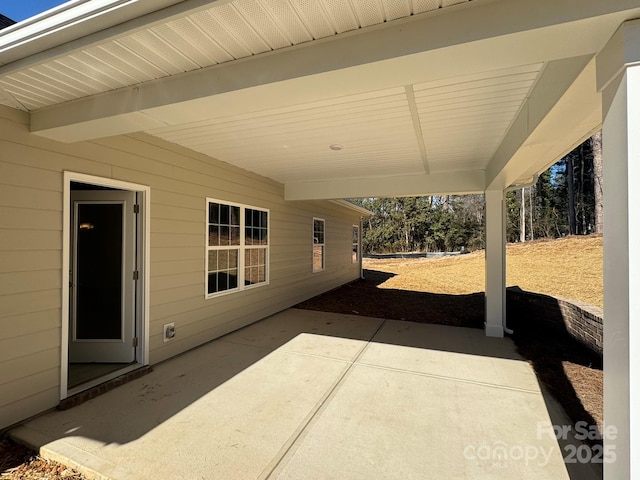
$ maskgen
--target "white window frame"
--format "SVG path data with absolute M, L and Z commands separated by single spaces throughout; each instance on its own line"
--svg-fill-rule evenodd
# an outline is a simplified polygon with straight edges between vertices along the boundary
M 271 220 L 270 209 L 224 200 L 207 197 L 205 205 L 206 210 L 204 275 L 205 279 L 204 286 L 205 298 L 209 299 L 242 291 L 269 285 L 270 279 L 270 249 L 271 231 L 270 224 Z M 240 241 L 238 245 L 209 246 L 210 204 L 212 203 L 224 205 L 231 207 L 238 207 L 240 210 Z M 209 252 L 215 250 L 219 251 L 224 250 L 235 249 L 238 248 L 238 286 L 234 288 L 212 293 L 208 293 L 209 279 Z M 255 245 L 247 245 L 246 240 L 246 209 L 261 211 L 267 213 L 267 240 L 266 244 Z M 249 285 L 245 285 L 245 252 L 254 249 L 265 249 L 265 281 L 258 283 Z
M 321 272 L 325 270 L 326 260 L 326 222 L 324 218 L 313 217 L 312 226 L 312 272 L 317 273 Z M 319 244 L 322 248 L 322 263 L 321 268 L 317 269 L 315 265 L 315 249 Z M 316 221 L 321 221 L 323 226 L 323 242 L 319 242 L 315 234 L 316 233 L 315 226 Z
M 352 227 L 352 264 L 356 264 L 359 263 L 361 254 L 360 250 L 361 236 L 360 230 L 360 226 L 353 224 Z M 353 235 L 354 229 L 357 233 L 357 237 L 355 243 L 353 240 Z M 355 246 L 355 254 L 356 252 L 355 260 L 353 256 L 354 248 Z

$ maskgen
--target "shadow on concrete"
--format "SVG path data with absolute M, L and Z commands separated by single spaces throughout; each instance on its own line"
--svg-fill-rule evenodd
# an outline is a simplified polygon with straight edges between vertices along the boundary
M 520 354 L 532 365 L 541 387 L 553 424 L 572 428 L 571 432 L 557 440 L 561 450 L 569 456 L 583 443 L 576 438 L 576 424 L 589 430 L 589 435 L 583 442 L 596 454 L 602 446 L 602 438 L 590 438 L 593 431 L 601 429 L 601 418 L 596 418 L 586 409 L 565 369 L 565 364 L 569 363 L 593 369 L 595 375 L 602 375 L 602 358 L 595 352 L 572 337 L 563 325 L 561 307 L 548 307 L 555 303 L 550 301 L 544 311 L 513 300 L 513 296 L 507 296 L 507 324 L 515 332 L 511 336 Z M 451 295 L 376 288 L 395 274 L 371 270 L 364 270 L 364 278 L 302 303 L 297 307 L 345 313 L 353 306 L 352 313 L 433 324 L 482 328 L 484 323 L 484 292 L 467 295 Z M 579 478 L 584 466 L 578 462 L 567 464 L 571 478 Z M 409 345 L 433 349 L 443 349 L 465 353 L 454 345 L 424 345 Z M 487 355 L 496 355 L 482 350 L 482 346 L 472 354 Z M 602 398 L 602 391 L 593 394 Z M 600 387 L 596 381 L 591 389 Z M 559 404 L 564 412 L 558 412 Z M 521 291 L 517 286 L 513 291 Z M 601 470 L 601 466 L 594 467 Z
M 355 314 L 381 318 L 403 320 L 424 323 L 475 328 L 484 328 L 484 292 L 465 295 L 450 295 L 391 289 L 377 288 L 395 274 L 373 270 L 364 270 L 364 278 L 301 303 L 296 307 L 315 310 Z M 600 356 L 569 335 L 561 320 L 562 314 L 559 307 L 552 308 L 554 302 L 549 302 L 544 312 L 529 304 L 513 301 L 513 296 L 507 296 L 507 325 L 515 331 L 512 337 L 520 352 L 532 365 L 538 377 L 545 385 L 548 390 L 562 405 L 574 423 L 585 422 L 589 425 L 597 425 L 599 421 L 586 410 L 565 370 L 563 361 L 602 371 L 602 360 Z M 424 348 L 443 348 L 431 344 Z M 455 346 L 449 344 L 448 349 L 455 351 Z
M 521 358 L 509 341 L 485 337 L 481 331 L 484 307 L 484 295 L 480 293 L 469 295 L 444 295 L 375 288 L 391 275 L 382 272 L 366 271 L 365 278 L 300 304 L 300 308 L 320 311 L 304 315 L 296 308 L 249 326 L 157 365 L 152 373 L 67 411 L 37 418 L 20 431 L 21 438 L 38 447 L 65 437 L 83 437 L 105 444 L 122 445 L 139 440 L 177 415 L 198 429 L 198 417 L 190 418 L 187 412 L 190 406 L 206 401 L 206 408 L 199 407 L 198 415 L 211 415 L 223 422 L 226 417 L 234 414 L 223 400 L 223 394 L 210 396 L 213 391 L 225 392 L 241 404 L 253 393 L 238 385 L 237 377 L 255 376 L 255 385 L 268 374 L 268 388 L 277 389 L 278 414 L 287 419 L 295 413 L 286 411 L 317 378 L 321 371 L 311 371 L 307 374 L 292 373 L 286 368 L 268 368 L 276 350 L 297 349 L 306 354 L 306 339 L 312 337 L 325 343 L 329 351 L 337 344 L 346 349 L 355 340 L 466 354 L 464 361 L 473 362 L 473 356 L 491 357 L 517 360 Z M 514 337 L 519 349 L 532 363 L 545 384 L 544 372 L 556 369 L 560 364 L 547 365 L 549 350 L 540 347 L 531 352 L 525 339 L 539 334 L 549 342 L 549 336 L 534 329 L 530 332 L 524 321 L 514 326 L 521 332 Z M 432 330 L 433 335 L 416 337 L 404 334 L 408 324 L 379 321 L 372 316 L 439 325 Z M 542 390 L 553 423 L 563 425 L 566 421 L 545 386 Z M 583 479 L 586 466 L 577 464 L 570 478 Z M 564 394 L 577 395 L 570 388 L 570 381 L 562 384 Z M 342 313 L 347 315 L 326 316 L 322 312 Z M 449 329 L 446 325 L 463 326 L 472 328 Z M 377 308 L 378 314 L 373 316 L 367 308 Z M 556 396 L 560 390 L 550 390 Z M 310 350 L 311 355 L 319 354 Z

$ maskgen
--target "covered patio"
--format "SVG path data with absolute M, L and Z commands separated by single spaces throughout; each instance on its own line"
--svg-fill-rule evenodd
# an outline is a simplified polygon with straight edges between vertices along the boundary
M 480 330 L 294 309 L 290 309 L 155 366 L 153 372 L 70 410 L 48 413 L 11 432 L 15 437 L 40 449 L 44 457 L 60 460 L 93 478 L 137 479 L 142 478 L 308 479 L 430 478 L 587 480 L 601 478 L 601 466 L 585 463 L 565 464 L 566 444 L 553 435 L 553 426 L 568 424 L 562 410 L 540 387 L 530 365 L 517 354 L 511 340 L 484 337 Z
M 640 0 L 499 0 L 331 1 L 159 0 L 153 3 L 116 0 L 76 1 L 0 33 L 0 103 L 23 115 L 33 137 L 73 153 L 99 148 L 108 136 L 123 152 L 133 144 L 171 143 L 282 184 L 286 202 L 309 202 L 359 197 L 484 193 L 486 200 L 486 260 L 485 335 L 498 338 L 505 334 L 505 190 L 525 184 L 599 129 L 603 129 L 605 215 L 605 300 L 604 304 L 605 420 L 617 433 L 605 440 L 605 448 L 615 452 L 615 461 L 604 464 L 606 480 L 638 478 L 640 471 L 640 417 L 635 407 L 640 403 L 640 353 L 638 280 L 640 276 L 639 224 L 633 216 L 640 206 L 640 140 Z M 474 387 L 494 392 L 481 415 L 474 411 L 473 419 L 492 422 L 487 432 L 506 435 L 523 422 L 531 429 L 538 417 L 509 407 L 510 396 L 524 396 L 543 408 L 532 379 L 496 376 L 495 364 L 520 364 L 509 354 L 473 356 L 474 362 L 451 363 L 452 371 L 415 372 L 405 364 L 371 366 L 358 363 L 379 343 L 368 343 L 378 327 L 370 324 L 367 336 L 347 341 L 355 347 L 347 357 L 321 359 L 334 369 L 315 397 L 304 400 L 320 407 L 305 430 L 311 408 L 302 409 L 283 439 L 268 445 L 290 456 L 269 467 L 277 452 L 259 462 L 256 472 L 295 477 L 295 468 L 306 447 L 334 427 L 323 414 L 336 407 L 350 412 L 348 402 L 341 405 L 341 378 L 357 380 L 360 372 L 376 370 L 379 391 L 398 374 L 408 381 L 438 382 L 449 401 L 438 404 L 447 412 Z M 125 451 L 133 438 L 143 441 L 150 430 L 148 421 L 129 438 L 96 438 L 102 451 Z M 483 467 L 431 457 L 425 469 L 479 468 L 470 476 L 483 477 Z M 432 445 L 446 447 L 451 434 L 445 414 L 437 414 L 447 427 L 434 432 Z M 61 364 L 66 364 L 65 323 L 69 314 L 62 300 Z M 427 418 L 438 397 L 411 404 Z M 472 346 L 459 337 L 448 347 L 461 356 Z M 360 428 L 374 428 L 376 415 L 356 417 Z M 504 478 L 545 478 L 524 468 Z M 61 268 L 61 286 L 69 283 L 68 258 Z M 296 354 L 295 360 L 318 361 L 320 357 Z M 278 362 L 279 353 L 264 357 L 264 362 Z M 222 389 L 235 385 L 223 374 Z M 483 427 L 470 437 L 482 442 Z M 362 461 L 363 472 L 379 465 Z M 78 170 L 88 170 L 86 161 L 77 160 Z M 408 431 L 419 417 L 405 419 Z M 494 339 L 483 338 L 479 345 L 494 345 Z M 330 448 L 322 458 L 338 459 Z M 319 385 L 310 378 L 303 390 Z M 171 170 L 161 185 L 171 185 Z M 60 429 L 59 435 L 72 435 L 73 431 Z M 148 344 L 149 331 L 139 341 Z M 473 369 L 473 381 L 463 371 Z M 415 352 L 429 357 L 430 349 Z

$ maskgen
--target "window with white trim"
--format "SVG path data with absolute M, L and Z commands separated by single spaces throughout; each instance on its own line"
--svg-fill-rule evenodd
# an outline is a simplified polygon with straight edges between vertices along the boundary
M 359 255 L 360 249 L 359 251 L 360 239 L 360 229 L 358 225 L 352 225 L 352 263 L 356 264 L 359 260 Z
M 325 219 L 313 218 L 313 273 L 324 270 L 325 266 Z
M 204 295 L 208 298 L 225 293 L 243 290 L 250 287 L 268 284 L 269 242 L 269 210 L 226 202 L 207 198 L 206 290 Z

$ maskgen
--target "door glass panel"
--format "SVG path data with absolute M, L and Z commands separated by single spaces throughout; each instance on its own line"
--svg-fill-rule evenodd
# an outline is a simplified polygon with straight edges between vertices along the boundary
M 76 289 L 76 339 L 122 339 L 122 303 L 123 213 L 122 204 L 87 204 L 79 203 L 78 207 L 76 232 L 77 256 L 75 285 Z

